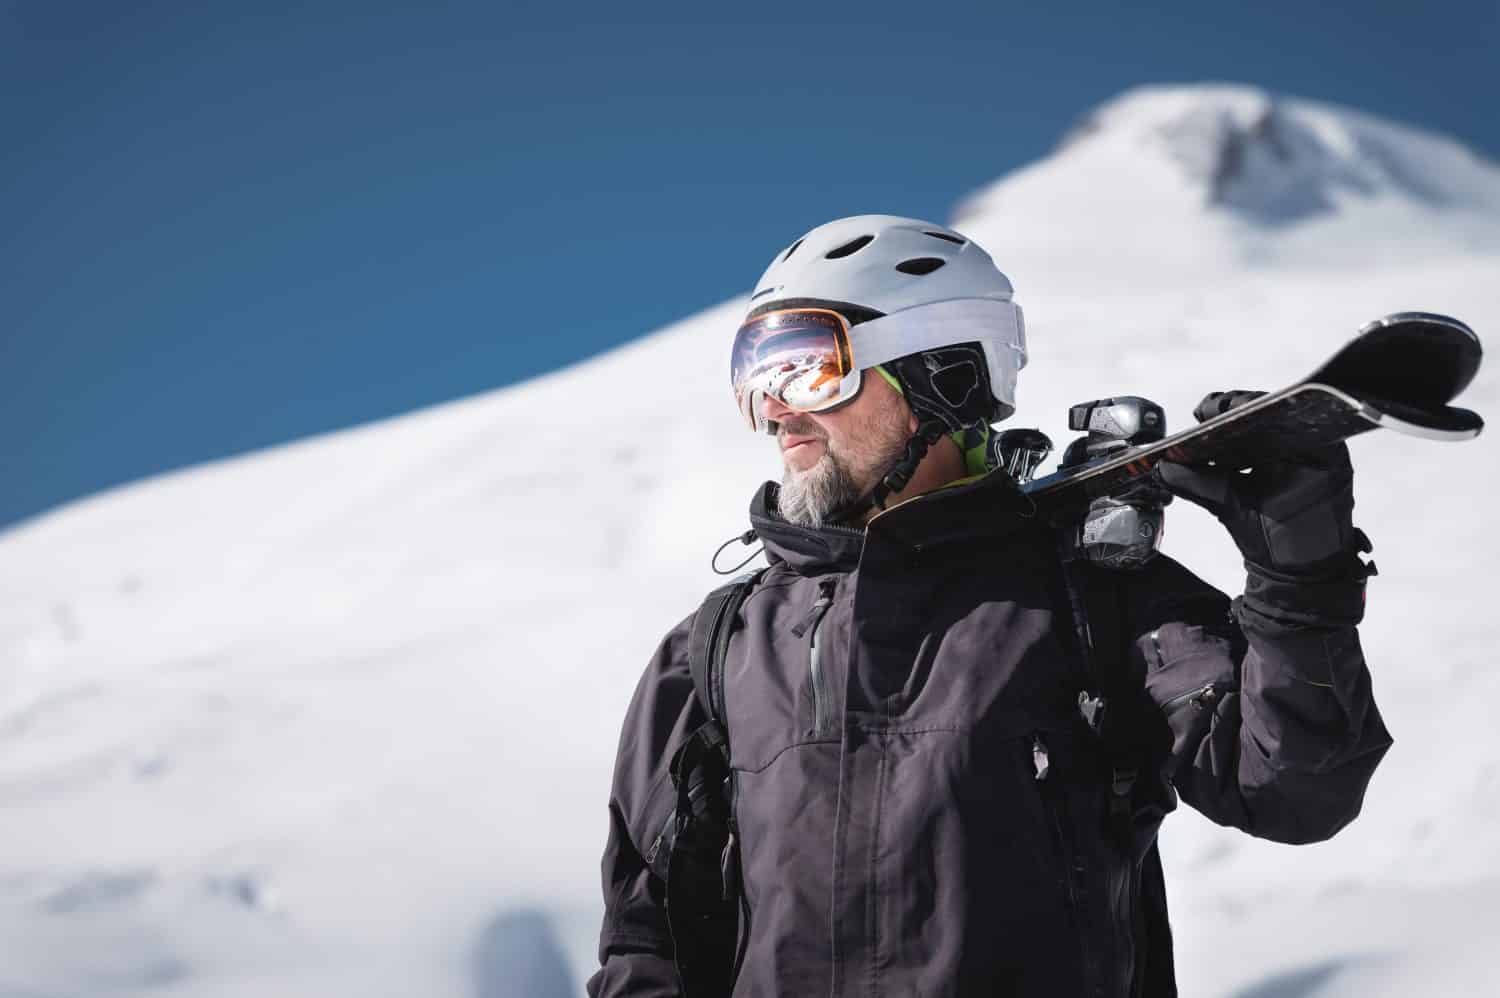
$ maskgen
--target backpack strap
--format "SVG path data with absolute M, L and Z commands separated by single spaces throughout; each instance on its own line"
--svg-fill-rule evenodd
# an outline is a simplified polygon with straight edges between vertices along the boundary
M 740 937 L 739 909 L 742 899 L 738 879 L 738 852 L 731 797 L 732 779 L 724 703 L 724 663 L 740 609 L 765 570 L 745 574 L 708 594 L 695 616 L 689 632 L 688 657 L 695 696 L 709 717 L 685 739 L 671 761 L 671 776 L 676 792 L 676 806 L 666 858 L 666 907 L 682 994 L 690 998 L 728 994 L 737 969 Z
M 733 627 L 740 608 L 763 574 L 763 569 L 741 575 L 710 593 L 696 613 L 691 627 L 688 650 L 688 662 L 696 696 L 711 720 L 724 725 L 723 668 Z
M 1159 765 L 1171 752 L 1171 733 L 1144 693 L 1144 677 L 1133 674 L 1124 581 L 1120 569 L 1107 569 L 1069 556 L 1063 547 L 1062 568 L 1078 639 L 1095 690 L 1079 692 L 1079 713 L 1097 736 L 1109 766 L 1107 823 L 1111 834 L 1133 862 L 1134 889 L 1140 898 L 1130 914 L 1138 950 L 1131 994 L 1174 994 L 1171 934 L 1156 834 L 1166 814 L 1176 806 L 1176 796 Z
M 1127 646 L 1123 592 L 1118 570 L 1104 569 L 1075 556 L 1065 546 L 1060 546 L 1062 571 L 1080 650 L 1086 662 L 1091 688 L 1079 692 L 1078 707 L 1083 720 L 1098 738 L 1109 766 L 1108 810 L 1111 829 L 1122 846 L 1134 849 L 1137 783 L 1149 762 L 1145 745 L 1149 719 L 1141 715 L 1141 694 L 1133 680 Z

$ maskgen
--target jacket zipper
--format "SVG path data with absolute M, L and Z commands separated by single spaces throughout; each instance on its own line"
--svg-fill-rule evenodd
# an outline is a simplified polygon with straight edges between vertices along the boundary
M 1050 763 L 1046 745 L 1038 734 L 1033 734 L 1031 749 L 1034 777 L 1037 781 L 1045 781 L 1048 777 L 1050 769 Z
M 1050 826 L 1048 830 L 1053 840 L 1063 872 L 1067 901 L 1076 918 L 1079 911 L 1074 853 L 1068 835 L 1065 798 L 1066 788 L 1053 781 L 1049 782 L 1050 764 L 1048 748 L 1041 734 L 1034 732 L 1030 746 L 1032 767 L 1035 779 L 1040 785 L 1038 790 L 1045 818 Z
M 828 698 L 826 672 L 821 665 L 818 632 L 822 621 L 832 603 L 837 580 L 833 578 L 824 578 L 818 582 L 819 595 L 810 608 L 807 616 L 792 632 L 800 638 L 806 632 L 809 637 L 809 662 L 813 707 L 813 735 L 823 734 L 827 724 L 826 714 Z
M 648 866 L 654 867 L 661 849 L 669 848 L 675 836 L 675 827 L 677 814 L 675 804 L 676 789 L 672 780 L 663 776 L 648 793 L 644 814 L 649 816 L 655 813 L 663 796 L 674 802 L 674 806 L 666 811 L 665 817 L 657 834 L 643 857 Z M 667 791 L 671 791 L 671 796 L 667 796 Z
M 1145 998 L 1145 973 L 1147 965 L 1145 953 L 1149 943 L 1146 937 L 1145 915 L 1142 900 L 1142 864 L 1132 864 L 1129 876 L 1128 909 L 1132 947 L 1132 971 L 1129 998 Z
M 1227 683 L 1208 681 L 1202 685 L 1172 697 L 1163 702 L 1160 709 L 1166 712 L 1190 701 L 1199 710 L 1208 709 L 1224 692 L 1231 692 L 1237 687 Z M 1155 629 L 1150 632 L 1149 636 L 1156 659 L 1157 667 L 1162 668 L 1166 665 L 1159 638 L 1159 629 Z
M 1233 688 L 1211 681 L 1199 687 L 1170 698 L 1161 705 L 1162 711 L 1169 711 L 1187 702 L 1191 702 L 1198 710 L 1208 709 L 1217 700 L 1221 693 Z

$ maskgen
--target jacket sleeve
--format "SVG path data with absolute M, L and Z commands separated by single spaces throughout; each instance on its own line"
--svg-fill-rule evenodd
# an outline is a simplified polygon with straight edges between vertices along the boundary
M 1171 728 L 1172 748 L 1167 773 L 1182 799 L 1212 820 L 1276 842 L 1303 843 L 1328 839 L 1358 815 L 1369 780 L 1392 741 L 1377 708 L 1356 628 L 1363 614 L 1366 566 L 1352 553 L 1336 572 L 1321 578 L 1287 578 L 1247 562 L 1247 594 L 1233 601 L 1167 557 L 1156 558 L 1128 601 L 1137 668 L 1144 660 L 1146 689 Z
M 703 719 L 694 696 L 687 660 L 689 617 L 664 638 L 641 678 L 626 713 L 616 758 L 608 811 L 608 833 L 601 866 L 605 911 L 599 945 L 600 967 L 586 985 L 590 998 L 667 998 L 681 994 L 665 909 L 665 883 L 651 865 L 657 840 L 674 812 L 675 798 L 669 772 L 670 759 L 687 734 Z

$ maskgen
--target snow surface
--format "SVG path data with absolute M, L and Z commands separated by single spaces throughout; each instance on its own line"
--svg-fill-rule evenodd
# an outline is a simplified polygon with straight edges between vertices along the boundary
M 149 480 L 74 503 L 0 535 L 0 995 L 536 996 L 576 994 L 589 970 L 600 911 L 597 869 L 614 741 L 626 701 L 655 642 L 713 586 L 708 555 L 743 526 L 749 494 L 778 468 L 773 445 L 742 430 L 727 391 L 725 352 L 743 302 L 732 301 L 606 354 L 531 382 L 364 427 Z M 1455 313 L 1486 334 L 1500 325 L 1500 171 L 1448 140 L 1341 109 L 1219 86 L 1132 90 L 1087 116 L 1055 153 L 965 200 L 954 224 L 986 246 L 1016 283 L 1033 350 L 1013 425 L 1038 425 L 1062 442 L 1068 403 L 1121 392 L 1155 397 L 1179 425 L 1207 389 L 1278 386 L 1309 370 L 1367 320 L 1393 310 Z M 1379 567 L 1361 631 L 1382 708 L 1397 739 L 1356 823 L 1329 844 L 1287 848 L 1215 827 L 1184 808 L 1167 823 L 1164 842 L 1183 994 L 1245 998 L 1484 993 L 1500 904 L 1500 738 L 1491 577 L 1498 550 L 1485 511 L 1499 484 L 1492 437 L 1458 447 L 1374 433 L 1354 442 L 1359 522 L 1374 539 Z M 1210 517 L 1180 502 L 1169 509 L 1167 550 L 1223 589 L 1238 592 L 1242 572 L 1229 540 Z M 1500 384 L 1491 366 L 1459 401 L 1493 413 Z

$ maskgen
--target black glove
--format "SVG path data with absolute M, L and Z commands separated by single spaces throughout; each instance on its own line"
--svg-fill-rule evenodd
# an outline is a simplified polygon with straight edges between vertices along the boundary
M 1306 622 L 1356 621 L 1363 613 L 1363 581 L 1375 568 L 1362 562 L 1357 552 L 1372 550 L 1368 538 L 1352 525 L 1352 467 L 1347 446 L 1342 442 L 1266 459 L 1245 474 L 1233 469 L 1161 461 L 1154 474 L 1168 490 L 1211 511 L 1226 527 L 1245 558 L 1250 575 L 1245 597 L 1259 609 Z M 1200 423 L 1264 393 L 1259 391 L 1210 392 L 1193 411 Z

